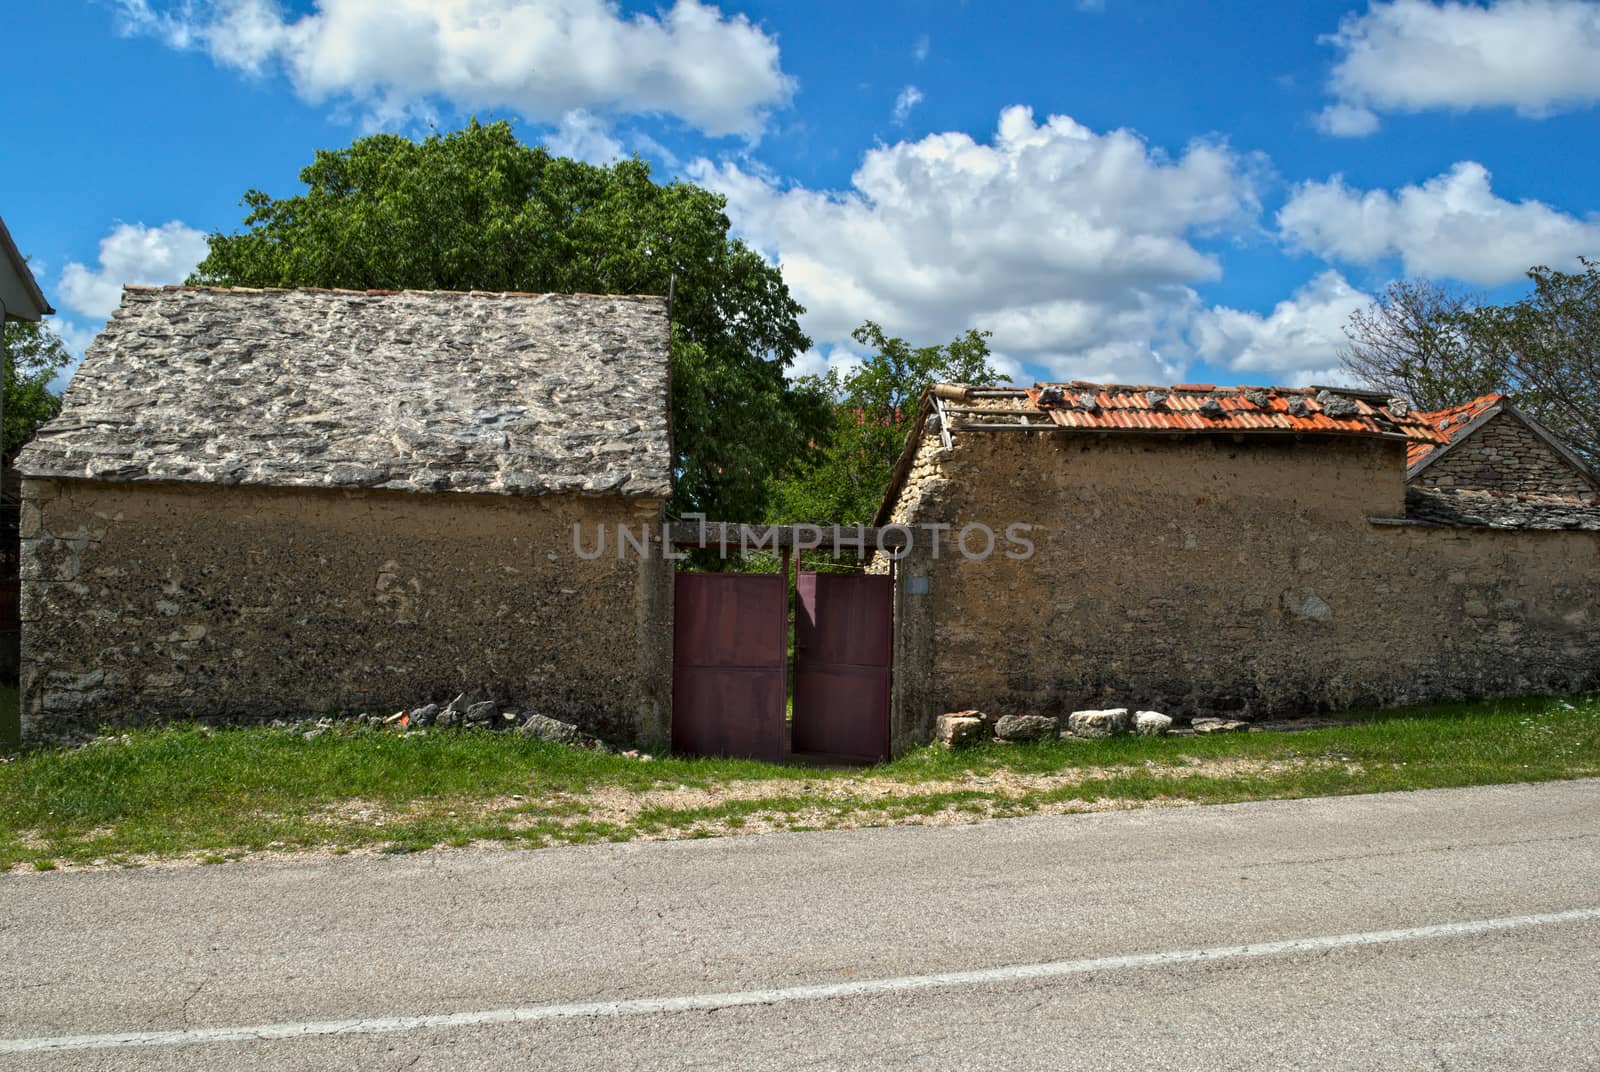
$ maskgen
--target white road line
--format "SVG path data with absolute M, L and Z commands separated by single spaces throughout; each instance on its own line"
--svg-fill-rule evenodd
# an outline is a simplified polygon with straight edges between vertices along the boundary
M 1600 907 L 1560 912 L 1431 925 L 1413 928 L 1304 938 L 1240 945 L 1099 958 L 774 989 L 513 1008 L 447 1014 L 36 1038 L 0 1039 L 0 1055 L 357 1035 L 581 1018 L 615 1018 L 755 1006 L 1048 979 L 1087 973 L 1272 956 L 1460 936 L 1565 923 L 1600 921 Z

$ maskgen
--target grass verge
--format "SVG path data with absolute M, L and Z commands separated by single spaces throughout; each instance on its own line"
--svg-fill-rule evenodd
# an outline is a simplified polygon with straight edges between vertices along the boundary
M 930 747 L 868 770 L 824 770 L 733 760 L 663 758 L 647 761 L 489 734 L 327 733 L 310 740 L 284 730 L 181 727 L 136 732 L 89 748 L 28 750 L 0 765 L 0 871 L 138 865 L 167 859 L 209 864 L 278 853 L 376 851 L 395 853 L 492 843 L 531 846 L 906 823 L 952 823 L 999 816 L 1330 795 L 1600 776 L 1600 695 L 1567 699 L 1535 698 L 1354 714 L 1345 725 L 1302 732 L 985 745 L 953 753 Z

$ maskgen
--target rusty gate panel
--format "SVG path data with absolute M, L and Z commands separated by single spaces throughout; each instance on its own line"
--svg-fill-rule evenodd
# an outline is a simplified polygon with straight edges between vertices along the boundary
M 672 746 L 675 752 L 700 755 L 739 756 L 781 761 L 787 752 L 785 711 L 786 707 L 787 597 L 786 577 L 779 575 L 677 573 L 675 580 Z
M 890 673 L 892 649 L 892 581 L 885 575 L 799 573 L 797 581 L 796 666 L 792 750 L 874 761 L 889 758 Z

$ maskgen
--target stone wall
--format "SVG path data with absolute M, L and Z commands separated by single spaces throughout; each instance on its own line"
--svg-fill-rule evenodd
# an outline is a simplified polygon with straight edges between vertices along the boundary
M 661 501 L 567 494 L 541 497 L 28 481 L 22 526 L 23 732 L 32 741 L 82 735 L 104 721 L 125 725 L 176 717 L 250 721 L 351 709 L 387 713 L 463 692 L 568 719 L 609 740 L 660 747 L 669 739 L 672 569 L 658 558 L 618 560 L 614 536 L 601 560 L 583 561 L 573 551 L 572 526 L 580 523 L 591 548 L 596 524 L 660 525 Z
M 1370 522 L 1403 513 L 1404 447 L 1388 441 L 960 433 L 951 452 L 927 441 L 893 521 L 1032 525 L 1036 554 L 1025 562 L 996 555 L 979 563 L 916 551 L 897 564 L 894 735 L 896 752 L 929 739 L 936 714 L 973 707 L 996 713 L 1064 714 L 1078 708 L 1147 707 L 1178 715 L 1223 714 L 1245 717 L 1600 686 L 1600 534 L 1451 528 Z
M 1573 469 L 1572 465 L 1516 417 L 1503 411 L 1423 470 L 1414 481 L 1420 486 L 1448 489 L 1469 489 L 1552 494 L 1581 498 L 1587 501 L 1600 501 L 1600 488 Z

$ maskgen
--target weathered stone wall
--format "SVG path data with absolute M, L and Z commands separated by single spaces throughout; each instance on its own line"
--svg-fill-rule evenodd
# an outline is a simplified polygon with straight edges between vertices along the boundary
M 1576 471 L 1565 459 L 1516 417 L 1502 412 L 1424 469 L 1415 481 L 1419 486 L 1449 489 L 1468 489 L 1553 494 L 1580 498 L 1586 501 L 1600 501 L 1600 489 Z
M 351 709 L 386 713 L 468 692 L 573 721 L 608 740 L 660 747 L 668 738 L 671 684 L 671 568 L 659 559 L 617 558 L 613 526 L 652 524 L 658 537 L 661 501 L 563 495 L 526 498 L 389 492 L 27 481 L 23 523 L 23 731 L 30 740 L 80 735 L 105 721 L 123 725 L 183 716 L 250 721 Z M 573 554 L 572 527 L 581 523 L 588 548 L 602 522 L 611 537 L 605 557 L 589 562 Z
M 902 495 L 896 521 L 1033 525 L 1034 558 L 1018 562 L 997 554 L 980 563 L 916 550 L 896 566 L 895 750 L 928 740 L 936 714 L 973 707 L 1004 713 L 1062 714 L 1081 708 L 1139 705 L 1181 715 L 1225 713 L 1245 717 L 1600 685 L 1600 534 L 1380 525 L 1367 519 L 1402 514 L 1404 461 L 1400 444 L 1373 440 L 1320 441 L 969 432 L 947 453 L 925 442 L 918 492 Z
M 944 685 L 935 673 L 934 652 L 942 624 L 931 596 L 930 555 L 913 551 L 894 563 L 883 552 L 872 557 L 867 572 L 891 572 L 894 579 L 894 627 L 891 684 L 891 752 L 896 755 L 927 742 L 932 730 L 932 719 L 940 713 L 959 709 L 943 705 Z M 946 520 L 951 515 L 945 497 L 947 491 L 946 464 L 953 452 L 945 451 L 937 433 L 922 436 L 887 524 L 908 525 Z

